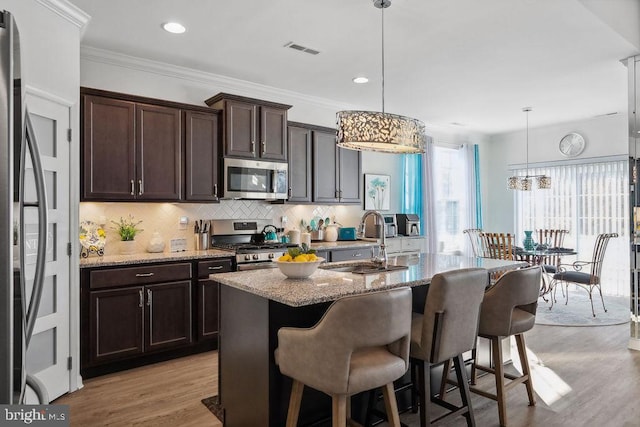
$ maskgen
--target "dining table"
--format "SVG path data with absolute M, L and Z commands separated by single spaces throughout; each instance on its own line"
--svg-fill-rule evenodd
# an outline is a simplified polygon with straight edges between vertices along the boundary
M 560 268 L 559 257 L 577 255 L 578 252 L 574 248 L 554 247 L 542 247 L 538 246 L 533 249 L 527 249 L 519 247 L 516 247 L 514 252 L 517 259 L 526 261 L 533 265 L 539 265 L 542 267 L 544 264 L 544 260 L 553 257 L 557 257 L 558 263 L 556 269 Z M 546 296 L 553 290 L 552 281 L 547 282 L 545 275 L 544 273 L 542 276 L 542 281 L 540 295 L 547 302 Z M 545 272 L 543 266 L 543 272 Z

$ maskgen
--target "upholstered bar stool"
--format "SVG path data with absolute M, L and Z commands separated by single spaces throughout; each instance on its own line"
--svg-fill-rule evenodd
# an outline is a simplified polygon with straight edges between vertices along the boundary
M 418 366 L 418 385 L 421 427 L 431 423 L 430 401 L 451 411 L 432 422 L 438 422 L 446 417 L 464 415 L 469 426 L 474 426 L 475 424 L 469 393 L 469 387 L 462 354 L 475 348 L 480 312 L 480 307 L 489 278 L 487 270 L 476 268 L 456 270 L 435 275 L 430 284 L 423 314 L 413 313 L 410 352 L 411 363 Z M 431 397 L 430 378 L 430 365 L 448 361 L 453 358 L 458 383 L 462 385 L 460 388 L 462 407 L 457 407 L 439 398 Z
M 511 388 L 523 382 L 526 386 L 530 406 L 535 405 L 535 398 L 528 361 L 524 336 L 524 332 L 532 329 L 534 325 L 541 277 L 541 268 L 536 266 L 506 272 L 485 294 L 480 315 L 479 336 L 491 339 L 493 364 L 495 368 L 481 366 L 474 363 L 471 374 L 471 381 L 475 386 L 477 369 L 495 374 L 496 394 L 491 393 L 473 386 L 470 391 L 497 401 L 500 425 L 507 426 L 506 401 L 506 392 Z M 515 335 L 523 375 L 517 376 L 504 372 L 501 344 L 502 339 Z M 505 385 L 505 378 L 511 380 Z
M 350 414 L 350 396 L 365 391 L 382 387 L 388 419 L 391 426 L 400 426 L 398 410 L 392 382 L 405 374 L 408 368 L 409 345 L 410 339 L 412 294 L 408 287 L 342 298 L 332 304 L 318 323 L 310 328 L 281 328 L 278 332 L 278 347 L 274 355 L 282 373 L 292 378 L 293 382 L 286 425 L 292 427 L 297 425 L 304 384 L 332 396 L 332 426 L 345 426 Z

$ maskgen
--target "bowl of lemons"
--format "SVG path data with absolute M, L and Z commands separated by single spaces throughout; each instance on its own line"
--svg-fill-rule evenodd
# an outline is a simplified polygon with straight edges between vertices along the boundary
M 314 250 L 303 247 L 304 248 L 290 248 L 287 254 L 285 254 L 275 261 L 278 267 L 283 274 L 289 278 L 294 279 L 303 279 L 308 277 L 315 272 L 319 264 L 320 264 L 326 260 L 321 257 L 317 257 Z

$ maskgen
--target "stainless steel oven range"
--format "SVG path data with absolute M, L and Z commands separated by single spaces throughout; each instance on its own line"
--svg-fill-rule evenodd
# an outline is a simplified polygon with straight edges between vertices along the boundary
M 211 248 L 235 251 L 236 265 L 237 272 L 256 269 L 275 268 L 276 264 L 273 261 L 287 252 L 288 248 L 297 246 L 296 244 L 284 243 L 274 240 L 265 240 L 264 228 L 272 224 L 267 220 L 254 219 L 242 220 L 224 219 L 226 220 L 211 220 Z

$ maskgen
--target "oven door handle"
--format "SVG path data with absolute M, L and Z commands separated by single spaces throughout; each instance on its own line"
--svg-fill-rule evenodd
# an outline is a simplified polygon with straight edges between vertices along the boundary
M 276 268 L 277 264 L 273 262 L 269 261 L 265 262 L 260 262 L 240 264 L 237 265 L 237 271 L 247 271 L 252 270 L 267 269 Z

